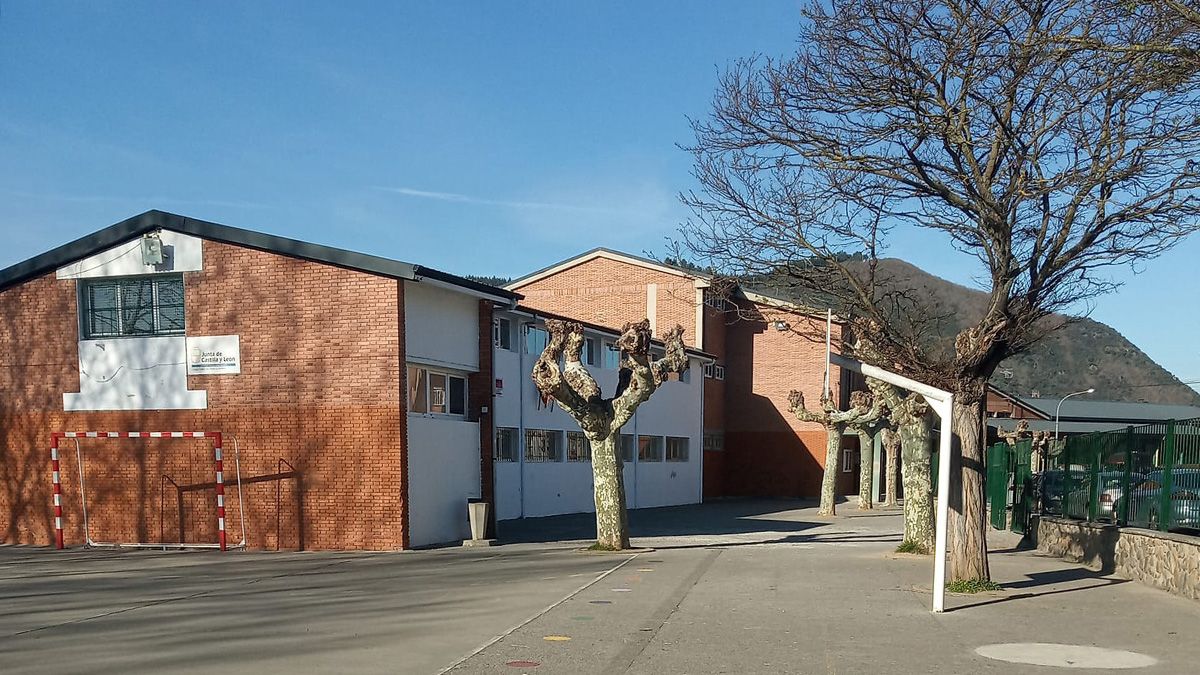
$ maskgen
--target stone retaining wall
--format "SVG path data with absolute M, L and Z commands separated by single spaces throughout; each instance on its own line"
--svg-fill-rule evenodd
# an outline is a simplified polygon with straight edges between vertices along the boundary
M 1050 517 L 1035 518 L 1036 542 L 1038 549 L 1107 573 L 1112 573 L 1192 599 L 1200 600 L 1200 537 L 1188 536 L 1135 528 L 1129 528 Z

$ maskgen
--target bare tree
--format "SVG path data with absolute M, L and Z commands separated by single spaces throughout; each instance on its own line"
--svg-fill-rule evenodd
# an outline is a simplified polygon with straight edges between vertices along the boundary
M 820 410 L 811 410 L 806 407 L 804 397 L 801 392 L 794 390 L 789 393 L 790 410 L 801 421 L 818 423 L 825 427 L 827 434 L 827 450 L 824 466 L 819 510 L 817 515 L 828 516 L 836 515 L 836 479 L 841 440 L 848 426 L 867 420 L 876 420 L 883 413 L 879 404 L 868 392 L 856 391 L 851 393 L 849 402 L 851 407 L 846 411 L 840 411 L 828 393 L 822 396 Z
M 727 276 L 784 279 L 801 300 L 832 306 L 860 332 L 869 330 L 883 366 L 954 393 L 952 429 L 956 437 L 950 495 L 950 580 L 988 579 L 983 483 L 983 410 L 987 381 L 1001 361 L 1024 350 L 1062 323 L 1055 313 L 1081 309 L 1088 299 L 1117 288 L 1106 267 L 1145 263 L 1198 229 L 1200 177 L 1200 93 L 1194 73 L 1169 88 L 1161 85 L 1162 55 L 1063 47 L 1063 35 L 1121 42 L 1154 29 L 1142 12 L 1098 12 L 1092 0 L 815 0 L 808 2 L 796 56 L 786 59 L 751 58 L 734 65 L 721 77 L 710 118 L 695 121 L 694 162 L 700 189 L 682 197 L 695 213 L 681 234 L 689 255 Z M 972 258 L 989 302 L 952 340 L 938 334 L 940 309 L 897 279 L 876 279 L 875 256 L 892 234 L 925 229 L 947 249 Z M 866 261 L 848 260 L 846 252 L 861 253 Z
M 619 448 L 620 430 L 632 417 L 638 407 L 650 397 L 671 373 L 682 373 L 690 366 L 682 339 L 683 327 L 677 326 L 664 336 L 665 356 L 651 359 L 651 328 L 648 320 L 625 324 L 616 344 L 621 354 L 621 366 L 617 391 L 613 397 L 604 399 L 598 385 L 581 361 L 584 338 L 582 325 L 576 322 L 547 320 L 548 342 L 532 369 L 533 382 L 543 397 L 557 402 L 579 425 L 589 442 L 591 450 L 597 530 L 597 547 L 609 550 L 622 550 L 630 547 L 622 461 Z

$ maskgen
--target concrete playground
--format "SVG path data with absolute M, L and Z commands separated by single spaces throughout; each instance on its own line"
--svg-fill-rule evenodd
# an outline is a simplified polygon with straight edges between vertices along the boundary
M 0 548 L 0 668 L 7 672 L 245 672 L 532 673 L 1001 673 L 1100 672 L 1120 665 L 1144 673 L 1200 673 L 1200 604 L 1021 549 L 1010 534 L 993 533 L 992 570 L 1003 591 L 973 596 L 949 596 L 946 614 L 930 614 L 931 559 L 893 554 L 902 524 L 897 510 L 858 511 L 847 503 L 835 519 L 817 518 L 811 505 L 793 501 L 735 501 L 632 513 L 635 544 L 654 549 L 634 555 L 582 553 L 592 520 L 578 515 L 501 524 L 502 547 L 393 553 L 326 554 L 109 552 Z

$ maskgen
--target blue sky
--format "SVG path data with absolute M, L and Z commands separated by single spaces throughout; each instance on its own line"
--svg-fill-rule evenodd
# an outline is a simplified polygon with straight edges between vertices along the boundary
M 799 17 L 797 0 L 742 2 L 623 2 L 193 3 L 131 2 L 47 3 L 3 1 L 0 22 L 0 264 L 5 266 L 137 213 L 153 208 L 411 261 L 455 272 L 516 276 L 599 245 L 640 253 L 659 251 L 686 214 L 675 195 L 692 185 L 690 157 L 676 146 L 691 140 L 686 116 L 706 115 L 719 69 L 730 60 L 755 53 L 782 54 L 793 49 Z M 1095 303 L 1091 316 L 1109 323 L 1183 379 L 1200 379 L 1199 240 L 1192 240 L 1135 275 L 1118 270 L 1124 289 Z M 899 231 L 889 251 L 949 280 L 972 283 L 971 263 L 924 236 Z

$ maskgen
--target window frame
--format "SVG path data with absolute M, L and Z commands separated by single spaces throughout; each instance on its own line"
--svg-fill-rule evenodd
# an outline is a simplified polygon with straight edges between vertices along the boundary
M 406 370 L 406 406 L 409 414 L 452 419 L 466 419 L 469 408 L 469 376 L 465 373 L 435 368 L 420 363 L 408 363 Z M 433 382 L 435 378 L 441 378 L 444 383 L 442 404 L 434 403 Z M 413 386 L 414 371 L 423 372 L 423 385 L 418 389 Z M 461 401 L 455 401 L 453 380 L 461 381 Z M 461 404 L 461 412 L 455 412 L 456 402 Z M 424 401 L 424 410 L 419 409 L 418 401 Z M 433 410 L 434 406 L 444 408 L 440 411 Z
M 618 451 L 622 459 L 623 463 L 635 463 L 637 455 L 637 437 L 633 434 L 620 433 L 618 439 L 619 444 Z M 628 453 L 628 458 L 625 457 Z
M 519 442 L 520 430 L 515 427 L 498 427 L 496 429 L 496 435 L 493 450 L 493 457 L 494 461 L 504 463 L 515 463 L 519 461 Z M 506 444 L 502 442 L 502 438 L 506 438 L 511 442 Z
M 493 345 L 498 348 L 508 351 L 513 351 L 512 344 L 512 322 L 509 318 L 498 317 L 493 320 Z
M 187 332 L 186 287 L 182 273 L 137 275 L 114 277 L 93 277 L 78 279 L 77 300 L 79 320 L 79 332 L 81 339 L 90 340 L 166 337 L 185 337 Z M 127 331 L 124 325 L 128 318 L 126 305 L 126 288 L 148 282 L 150 286 L 150 296 L 149 310 L 153 325 L 149 331 Z M 102 287 L 109 287 L 115 290 L 112 307 L 96 310 L 94 290 Z M 98 311 L 112 312 L 115 330 L 111 332 L 96 332 L 94 318 Z M 162 329 L 163 308 L 180 309 L 180 327 L 176 329 Z M 160 301 L 160 287 L 168 283 L 178 284 L 179 301 L 175 303 L 164 303 Z M 132 319 L 135 326 L 143 317 Z
M 581 355 L 581 360 L 585 365 L 595 367 L 599 364 L 600 357 L 599 352 L 601 348 L 601 341 L 595 337 L 585 337 Z
M 549 339 L 549 333 L 546 329 L 533 324 L 526 324 L 523 331 L 522 348 L 525 353 L 535 356 L 540 356 L 544 351 Z M 535 334 L 543 334 L 543 336 L 541 348 L 535 351 L 532 349 L 531 340 Z
M 601 351 L 600 368 L 608 370 L 619 370 L 621 366 L 621 353 L 614 341 L 606 340 L 602 342 Z M 610 356 L 613 360 L 610 364 Z
M 563 434 L 560 430 L 526 428 L 521 450 L 524 454 L 524 463 L 531 464 L 559 463 L 563 461 Z M 553 439 L 551 444 L 553 452 L 545 458 L 533 458 L 530 454 L 530 441 L 532 437 L 544 434 L 544 438 Z
M 663 436 L 651 435 L 638 435 L 638 463 L 662 463 L 665 458 L 665 444 Z M 656 449 L 656 452 L 651 456 L 643 452 L 643 448 L 642 444 L 643 440 L 651 441 L 648 446 Z
M 690 461 L 690 437 L 677 437 L 667 436 L 664 440 L 664 462 L 685 463 Z M 673 440 L 677 447 L 682 442 L 682 456 L 679 455 L 678 448 L 673 458 L 672 445 Z
M 724 440 L 725 436 L 724 431 L 704 431 L 702 444 L 704 452 L 723 452 L 725 448 Z
M 582 431 L 567 431 L 566 435 L 565 460 L 570 463 L 581 463 L 585 462 L 590 463 L 592 458 L 590 442 Z M 573 451 L 572 445 L 573 441 L 582 444 L 581 449 Z
M 852 473 L 854 470 L 854 448 L 842 448 L 842 465 L 841 469 L 842 473 Z

